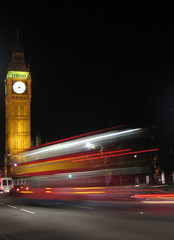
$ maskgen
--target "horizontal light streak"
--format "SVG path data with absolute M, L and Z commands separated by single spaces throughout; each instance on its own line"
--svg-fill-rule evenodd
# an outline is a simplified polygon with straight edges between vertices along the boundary
M 143 203 L 150 204 L 174 204 L 174 201 L 142 201 Z
M 110 154 L 124 152 L 130 151 L 132 149 L 121 149 L 123 150 L 119 150 L 107 152 L 103 152 L 89 155 L 85 156 L 85 159 L 84 156 L 78 157 L 82 159 L 77 160 L 73 160 L 72 162 L 76 162 L 80 161 L 89 160 L 100 159 L 101 158 L 111 157 L 113 156 L 108 154 Z M 87 158 L 91 157 L 89 159 Z M 96 157 L 93 156 L 98 156 Z M 93 158 L 91 158 L 92 157 L 95 157 Z
M 120 126 L 116 126 L 100 130 L 90 132 L 82 134 L 67 138 L 55 141 L 48 143 L 43 144 L 38 146 L 35 146 L 27 150 L 28 151 L 34 150 L 39 148 L 49 146 L 51 145 L 60 143 L 65 142 L 76 139 L 89 136 L 89 135 L 93 135 L 99 133 L 109 131 L 117 128 L 124 127 L 124 125 L 118 125 Z
M 57 159 L 51 160 L 47 160 L 46 162 L 52 163 L 50 162 L 59 162 L 72 160 L 73 161 L 72 162 L 88 160 L 92 160 L 94 159 L 90 157 L 99 156 L 103 155 L 102 158 L 106 157 L 110 157 L 112 156 L 108 154 L 118 153 L 121 152 L 130 151 L 130 149 L 121 149 L 123 150 L 119 150 L 107 152 L 95 153 L 97 154 L 82 155 L 77 157 L 63 158 L 56 160 Z M 101 158 L 99 157 L 95 157 L 95 159 Z M 74 159 L 79 159 L 77 160 L 73 160 Z M 88 159 L 89 158 L 91 159 Z
M 59 172 L 63 172 L 68 167 L 72 171 L 77 168 L 80 170 L 79 166 L 73 165 L 75 162 L 79 162 L 88 161 L 99 159 L 103 159 L 107 157 L 110 158 L 121 156 L 128 155 L 143 153 L 158 151 L 160 149 L 156 148 L 158 149 L 152 149 L 137 151 L 118 153 L 115 151 L 116 154 L 108 155 L 101 153 L 97 153 L 97 156 L 98 157 L 90 157 L 93 156 L 92 154 L 90 155 L 86 155 L 89 157 L 81 158 L 84 156 L 81 156 L 79 160 L 75 160 L 71 161 L 72 163 L 72 165 L 62 165 L 61 166 L 56 162 L 62 162 L 66 160 L 71 160 L 66 158 L 65 158 L 57 160 L 54 159 L 55 164 L 57 163 L 57 167 L 56 165 L 52 166 L 51 163 L 49 166 L 49 160 L 41 162 L 34 162 L 32 163 L 30 162 L 19 165 L 17 168 L 19 167 L 18 174 L 19 176 L 19 169 L 20 171 L 24 171 L 23 167 L 24 168 L 27 169 L 27 171 L 29 171 L 28 166 L 30 169 L 30 173 L 37 174 L 35 173 L 43 172 L 42 168 L 43 169 L 45 166 L 47 169 L 47 171 L 44 170 L 44 171 L 46 175 L 46 172 L 50 174 L 51 173 L 56 173 L 57 170 L 59 170 Z M 82 168 L 85 170 L 91 170 L 91 169 L 90 166 L 86 165 L 86 166 Z M 117 150 L 120 151 L 124 151 L 122 150 Z M 94 154 L 94 156 L 96 156 L 96 154 Z M 114 152 L 113 150 L 112 153 Z M 38 169 L 37 171 L 35 170 Z M 66 164 L 65 162 L 64 164 Z M 89 167 L 90 169 L 88 169 Z M 26 172 L 25 174 L 27 174 Z M 127 149 L 126 150 L 127 152 Z M 101 156 L 102 155 L 104 156 Z M 44 163 L 46 164 L 43 164 Z M 24 164 L 24 167 L 23 166 Z M 34 167 L 36 168 L 33 168 Z M 34 169 L 31 169 L 32 168 Z
M 97 189 L 105 189 L 105 187 L 78 187 L 73 189 L 78 190 L 84 190 Z
M 19 163 L 18 166 L 28 165 L 26 166 L 37 164 L 43 164 L 44 162 L 46 163 L 57 162 L 68 161 L 76 159 L 82 159 L 78 161 L 82 161 L 87 158 L 88 159 L 89 157 L 100 156 L 102 155 L 102 157 L 110 157 L 109 153 L 110 154 L 124 152 L 130 151 L 132 149 L 121 149 L 123 150 L 119 150 L 104 152 L 91 154 L 85 155 L 87 154 L 83 155 L 85 154 L 78 156 L 68 157 L 61 157 L 63 156 L 56 158 L 54 156 L 54 158 L 39 160 L 37 160 L 30 162 Z
M 106 194 L 108 192 L 104 191 L 89 191 L 85 192 L 73 192 L 76 194 L 102 194 L 100 193 Z
M 168 193 L 162 194 L 158 194 L 154 193 L 156 194 L 135 194 L 134 197 L 141 198 L 160 198 L 158 197 L 164 198 L 162 197 L 169 198 L 174 198 L 174 194 L 166 194 Z
M 131 129 L 118 132 L 114 132 L 102 134 L 100 134 L 93 136 L 87 138 L 86 136 L 85 139 L 81 140 L 74 140 L 62 143 L 57 144 L 53 146 L 42 147 L 44 148 L 42 149 L 36 150 L 32 150 L 32 152 L 27 154 L 27 153 L 22 155 L 25 157 L 38 154 L 41 153 L 49 152 L 55 150 L 62 150 L 64 149 L 73 147 L 88 143 L 89 142 L 100 141 L 114 137 L 118 136 L 135 132 L 141 130 L 141 128 L 136 128 L 138 129 Z
M 87 159 L 75 160 L 71 161 L 73 162 L 88 161 L 92 160 L 105 158 L 108 157 L 112 158 L 113 157 L 120 156 L 129 155 L 143 153 L 158 151 L 160 149 L 156 148 L 158 149 L 152 149 L 137 151 L 122 153 L 115 154 L 108 156 L 104 156 Z
M 31 193 L 35 193 L 32 191 L 19 191 L 19 193 L 28 193 L 26 194 Z

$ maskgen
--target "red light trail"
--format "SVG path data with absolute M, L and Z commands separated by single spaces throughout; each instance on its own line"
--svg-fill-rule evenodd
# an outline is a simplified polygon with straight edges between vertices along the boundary
M 129 155 L 143 153 L 158 151 L 159 151 L 158 147 L 157 149 L 152 149 L 137 151 L 122 153 L 115 154 L 107 156 L 108 155 L 104 156 L 96 157 L 88 159 L 73 160 L 72 162 L 87 161 L 98 159 L 106 158 L 107 157 L 111 157 L 109 158 L 119 156 Z M 113 152 L 114 154 L 114 151 Z

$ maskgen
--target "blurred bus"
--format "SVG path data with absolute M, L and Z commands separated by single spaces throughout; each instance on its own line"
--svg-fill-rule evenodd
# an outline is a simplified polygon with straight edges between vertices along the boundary
M 83 199 L 87 196 L 93 196 L 105 193 L 107 186 L 115 186 L 135 184 L 139 184 L 139 181 L 143 181 L 152 173 L 152 160 L 154 153 L 158 151 L 158 148 L 150 148 L 144 140 L 145 136 L 144 137 L 145 130 L 139 128 L 135 129 L 130 129 L 106 131 L 90 135 L 84 135 L 51 143 L 38 147 L 30 149 L 17 155 L 13 156 L 12 161 L 13 162 L 12 171 L 13 177 L 16 184 L 28 184 L 30 191 L 21 191 L 21 196 L 29 198 L 50 199 L 63 199 L 67 200 L 78 199 Z

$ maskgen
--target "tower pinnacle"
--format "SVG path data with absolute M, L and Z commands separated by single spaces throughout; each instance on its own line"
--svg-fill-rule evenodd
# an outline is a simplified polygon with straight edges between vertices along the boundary
M 20 41 L 19 32 L 19 28 L 17 28 L 16 35 L 16 42 L 14 47 L 12 51 L 12 57 L 11 62 L 9 66 L 9 71 L 24 71 L 28 72 L 29 71 L 27 67 L 26 66 L 24 56 L 24 50 L 21 45 Z

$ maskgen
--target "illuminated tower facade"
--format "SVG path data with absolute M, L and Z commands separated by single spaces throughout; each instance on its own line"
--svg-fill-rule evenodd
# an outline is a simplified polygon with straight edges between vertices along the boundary
M 5 126 L 6 128 L 5 133 L 6 147 L 5 152 L 6 150 L 6 157 L 5 164 L 6 168 L 9 161 L 11 155 L 18 153 L 28 148 L 30 148 L 31 144 L 31 113 L 30 109 L 31 103 L 31 76 L 30 72 L 29 67 L 26 66 L 24 58 L 24 51 L 20 43 L 19 38 L 19 34 L 17 31 L 17 38 L 15 47 L 13 48 L 11 61 L 5 81 Z

